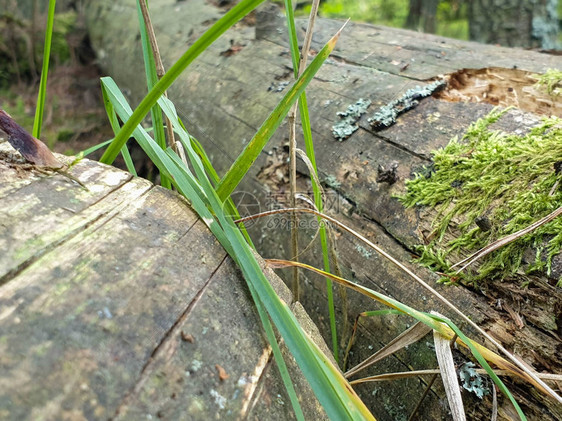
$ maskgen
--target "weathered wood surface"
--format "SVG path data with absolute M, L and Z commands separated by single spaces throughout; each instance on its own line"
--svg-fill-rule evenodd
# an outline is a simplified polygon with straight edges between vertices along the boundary
M 292 419 L 293 415 L 269 347 L 261 332 L 260 322 L 244 280 L 220 244 L 181 197 L 120 170 L 88 160 L 80 161 L 70 172 L 87 186 L 88 191 L 61 175 L 46 175 L 29 168 L 6 142 L 0 145 L 0 378 L 0 420 L 165 419 Z M 288 362 L 304 411 L 311 420 L 325 415 L 291 357 Z M 290 292 L 270 269 L 267 274 L 282 298 L 290 303 Z M 321 338 L 298 303 L 292 307 L 314 338 Z
M 415 210 L 404 210 L 393 196 L 404 191 L 404 182 L 415 170 L 430 162 L 430 151 L 447 144 L 453 136 L 462 134 L 471 122 L 487 114 L 493 106 L 486 103 L 449 102 L 435 98 L 424 99 L 419 106 L 401 116 L 393 127 L 374 133 L 366 118 L 408 89 L 427 80 L 465 68 L 501 68 L 540 72 L 550 68 L 562 68 L 562 58 L 530 51 L 477 44 L 396 29 L 349 23 L 332 55 L 307 90 L 320 177 L 327 187 L 330 203 L 327 211 L 367 236 L 404 263 L 412 258 L 412 246 L 420 243 L 429 222 Z M 203 143 L 219 173 L 224 173 L 285 92 L 293 73 L 282 20 L 277 10 L 265 5 L 256 17 L 239 23 L 198 58 L 168 92 L 192 133 Z M 561 352 L 561 292 L 544 279 L 535 279 L 525 292 L 510 282 L 488 286 L 488 291 L 438 287 L 439 291 L 510 349 L 538 370 L 562 373 Z M 133 0 L 117 3 L 106 0 L 89 3 L 89 33 L 103 69 L 137 102 L 145 89 Z M 371 251 L 358 246 L 357 241 L 342 234 L 337 247 L 345 274 L 370 287 L 388 294 L 420 310 L 436 310 L 455 319 L 452 313 L 429 294 L 421 293 L 408 277 Z M 226 9 L 215 7 L 216 2 L 197 0 L 187 2 L 152 0 L 153 20 L 165 64 L 169 67 L 208 26 L 220 18 Z M 279 202 L 287 203 L 286 155 L 287 128 L 282 126 L 239 188 L 256 196 L 262 210 Z M 358 390 L 380 420 L 392 420 L 407 417 L 424 390 L 426 379 L 414 379 L 395 382 L 359 385 Z M 351 354 L 351 365 L 359 362 L 405 329 L 410 321 L 399 317 L 365 321 L 360 327 L 360 336 Z M 274 219 L 253 224 L 249 230 L 261 252 L 268 257 L 289 257 L 286 227 Z M 432 349 L 424 342 L 412 346 L 382 364 L 367 370 L 367 374 L 437 366 Z M 521 384 L 509 384 L 531 420 L 562 420 L 562 408 Z M 330 129 L 339 119 L 337 114 L 362 97 L 373 103 L 360 121 L 360 129 L 342 143 L 335 140 Z M 303 274 L 306 283 L 301 300 L 328 339 L 324 281 Z M 444 394 L 438 384 L 422 407 L 420 419 L 447 419 L 447 410 L 439 403 Z M 507 130 L 519 130 L 537 121 L 537 117 L 514 110 L 497 124 Z M 319 19 L 312 47 L 316 51 L 339 29 L 341 22 Z M 470 419 L 490 419 L 490 396 L 482 401 L 465 394 Z M 376 182 L 378 166 L 398 161 L 398 182 L 392 185 Z M 349 293 L 349 318 L 354 318 L 358 312 L 376 308 L 370 301 Z M 505 308 L 494 305 L 501 301 L 516 309 L 526 322 L 520 329 Z M 500 396 L 500 419 L 514 418 L 513 408 Z M 412 265 L 414 270 L 428 280 L 436 280 L 436 275 Z M 305 259 L 321 265 L 317 249 Z M 304 165 L 301 190 L 310 190 Z M 298 20 L 297 30 L 304 35 L 306 20 Z M 300 234 L 303 244 L 313 229 Z M 540 319 L 543 315 L 549 316 L 549 325 Z

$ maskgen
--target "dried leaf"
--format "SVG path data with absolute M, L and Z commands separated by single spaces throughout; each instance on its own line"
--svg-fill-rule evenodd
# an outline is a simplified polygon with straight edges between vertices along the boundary
M 431 328 L 420 322 L 417 323 L 402 333 L 381 349 L 358 365 L 349 370 L 345 373 L 345 377 L 348 378 L 365 368 L 389 356 L 407 346 L 418 341 L 430 332 Z
M 444 386 L 451 411 L 453 420 L 458 421 L 466 421 L 466 416 L 464 410 L 460 387 L 458 381 L 450 345 L 450 339 L 436 331 L 434 331 L 434 341 L 436 354 Z
M 61 168 L 63 165 L 57 160 L 53 154 L 43 142 L 30 135 L 27 131 L 17 124 L 9 114 L 0 109 L 0 129 L 6 133 L 8 137 L 8 142 L 19 152 L 23 155 L 26 160 L 36 165 L 54 168 Z
M 219 375 L 219 379 L 222 381 L 223 381 L 229 378 L 229 375 L 223 367 L 218 364 L 216 364 L 215 367 L 217 370 Z

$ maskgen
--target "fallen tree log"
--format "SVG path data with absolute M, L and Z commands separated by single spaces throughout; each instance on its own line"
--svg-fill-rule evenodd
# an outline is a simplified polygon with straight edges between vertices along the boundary
M 0 143 L 0 242 L 3 252 L 0 258 L 0 418 L 4 420 L 43 419 L 207 419 L 211 416 L 246 419 L 292 419 L 292 409 L 277 368 L 271 358 L 271 348 L 261 333 L 259 317 L 242 275 L 219 243 L 182 197 L 128 173 L 90 160 L 82 160 L 70 171 L 86 188 L 59 174 L 46 174 L 27 164 L 8 143 Z M 308 419 L 326 416 L 289 352 L 282 347 L 302 408 Z M 330 352 L 299 303 L 291 303 L 290 291 L 270 269 L 265 272 L 281 298 L 289 304 L 304 328 L 325 352 Z M 59 156 L 68 165 L 73 159 Z
M 562 67 L 562 60 L 557 56 L 453 40 L 408 31 L 351 23 L 346 29 L 331 59 L 327 61 L 307 91 L 320 176 L 329 191 L 327 211 L 367 236 L 404 263 L 411 260 L 413 249 L 431 230 L 429 217 L 413 209 L 405 210 L 394 196 L 404 193 L 404 181 L 431 162 L 431 151 L 446 145 L 453 136 L 462 135 L 473 121 L 488 114 L 494 105 L 508 105 L 510 92 L 521 93 L 519 86 L 533 73 Z M 279 100 L 292 79 L 291 61 L 284 35 L 284 20 L 276 6 L 265 6 L 253 17 L 240 22 L 197 59 L 168 92 L 189 129 L 204 145 L 220 175 L 224 173 Z M 515 280 L 488 284 L 486 289 L 438 287 L 439 291 L 478 324 L 537 370 L 560 373 L 562 293 L 547 277 L 533 277 L 525 290 Z M 117 4 L 105 0 L 90 3 L 88 13 L 90 37 L 103 69 L 137 102 L 146 90 L 133 0 Z M 337 249 L 345 274 L 420 310 L 434 310 L 456 319 L 446 307 L 426 293 L 421 293 L 403 273 L 352 238 L 340 236 Z M 176 2 L 152 1 L 153 21 L 165 64 L 168 68 L 202 32 L 220 17 L 231 4 L 202 1 Z M 286 169 L 286 127 L 281 127 L 240 187 L 241 197 L 257 199 L 246 203 L 253 211 L 288 203 Z M 363 399 L 370 402 L 377 419 L 388 420 L 409 415 L 424 390 L 425 378 L 380 385 L 361 385 L 357 388 Z M 374 130 L 368 120 L 373 112 L 401 97 L 406 91 L 445 75 L 452 81 L 444 94 L 421 100 L 417 106 L 398 117 L 397 123 L 383 130 Z M 361 322 L 360 335 L 350 359 L 352 364 L 359 362 L 406 328 L 410 321 L 396 317 Z M 261 253 L 268 257 L 288 257 L 287 221 L 279 218 L 255 223 L 249 229 Z M 509 384 L 530 419 L 553 420 L 562 418 L 562 407 L 520 384 Z M 377 367 L 377 371 L 403 371 L 406 367 L 433 368 L 436 363 L 432 349 L 420 342 Z M 302 300 L 326 338 L 330 337 L 323 281 L 304 275 L 306 282 Z M 536 112 L 557 113 L 557 104 L 521 100 L 522 111 L 512 110 L 496 126 L 508 131 L 522 130 L 537 123 Z M 368 111 L 357 123 L 358 128 L 349 137 L 333 135 L 334 126 L 341 121 L 339 114 L 361 99 L 372 102 Z M 446 418 L 446 411 L 438 404 L 444 393 L 437 384 L 419 414 L 422 419 Z M 317 52 L 342 22 L 320 19 L 312 42 Z M 489 419 L 490 395 L 482 402 L 467 395 L 470 419 Z M 339 317 L 352 320 L 359 312 L 374 308 L 372 302 L 349 294 L 347 312 Z M 468 82 L 485 81 L 481 97 L 488 96 L 488 101 L 455 101 L 451 98 L 475 99 L 462 91 Z M 500 398 L 500 416 L 508 420 L 515 414 L 508 401 Z M 395 166 L 395 182 L 377 181 L 381 173 Z M 436 280 L 438 276 L 416 265 L 410 267 L 427 280 Z M 300 189 L 309 191 L 305 166 L 301 166 Z M 314 233 L 313 223 L 306 224 L 301 239 Z M 321 262 L 317 249 L 302 258 Z M 307 21 L 298 20 L 298 30 L 302 36 Z M 339 312 L 346 311 L 340 300 Z M 509 80 L 502 88 L 500 81 Z

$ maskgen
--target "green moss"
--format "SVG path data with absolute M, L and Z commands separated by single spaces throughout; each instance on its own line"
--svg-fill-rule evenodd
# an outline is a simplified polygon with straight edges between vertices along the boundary
M 419 247 L 421 263 L 433 269 L 447 274 L 451 264 L 467 253 L 471 253 L 498 239 L 522 229 L 553 211 L 562 205 L 562 189 L 555 185 L 562 177 L 559 168 L 562 157 L 562 121 L 557 118 L 544 119 L 542 123 L 524 135 L 509 134 L 488 129 L 490 125 L 501 117 L 506 111 L 493 110 L 488 116 L 472 124 L 461 140 L 455 138 L 444 148 L 434 152 L 432 168 L 426 168 L 412 180 L 407 182 L 407 193 L 399 198 L 405 206 L 431 207 L 437 209 L 437 215 L 432 223 L 435 236 L 430 244 Z M 516 241 L 481 259 L 479 270 L 464 275 L 464 281 L 475 282 L 484 279 L 501 279 L 520 270 L 524 252 L 530 249 L 536 250 L 535 262 L 525 270 L 549 271 L 552 258 L 561 251 L 562 243 L 562 218 L 558 218 Z M 457 278 L 445 277 L 448 282 Z
M 562 83 L 562 71 L 554 69 L 548 69 L 547 72 L 539 76 L 537 81 L 536 86 L 545 90 L 548 94 L 553 96 L 557 96 L 561 93 Z

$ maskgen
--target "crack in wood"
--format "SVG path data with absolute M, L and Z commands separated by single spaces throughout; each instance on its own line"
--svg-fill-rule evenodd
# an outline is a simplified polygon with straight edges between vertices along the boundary
M 360 122 L 359 129 L 365 130 L 367 132 L 371 134 L 375 137 L 396 148 L 411 155 L 429 163 L 431 163 L 432 159 L 428 157 L 409 149 L 406 147 L 390 139 L 380 135 L 380 134 L 367 128 Z
M 170 344 L 174 337 L 181 333 L 181 328 L 183 324 L 197 304 L 202 299 L 203 295 L 210 285 L 215 275 L 229 257 L 225 254 L 223 258 L 207 279 L 201 288 L 169 329 L 165 332 L 142 368 L 135 383 L 124 396 L 115 411 L 113 416 L 108 420 L 115 420 L 120 416 L 125 414 L 127 407 L 132 400 L 137 396 L 153 371 L 153 365 L 157 358 L 166 351 L 166 347 Z M 125 412 L 121 413 L 124 409 Z
M 123 201 L 99 214 L 91 220 L 71 231 L 62 237 L 52 242 L 41 248 L 34 254 L 24 261 L 0 277 L 0 288 L 11 280 L 15 278 L 26 269 L 48 254 L 52 252 L 78 235 L 88 229 L 102 219 L 107 218 L 94 229 L 99 229 L 119 214 L 114 210 L 123 207 Z M 103 196 L 89 205 L 79 212 L 81 213 L 104 200 L 108 198 L 113 193 L 122 188 L 134 178 L 132 176 L 123 183 L 110 190 Z M 153 185 L 141 194 L 141 197 L 148 193 L 154 187 Z M 106 218 L 109 214 L 111 216 Z

